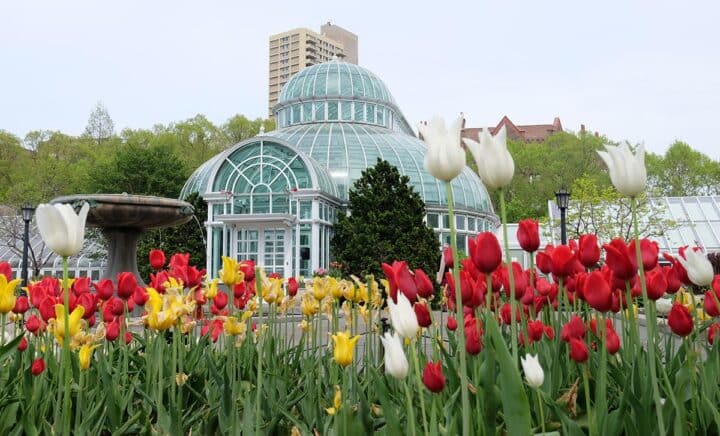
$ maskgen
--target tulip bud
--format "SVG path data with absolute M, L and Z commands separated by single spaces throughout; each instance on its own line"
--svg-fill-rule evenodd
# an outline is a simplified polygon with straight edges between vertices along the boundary
M 413 308 L 419 325 L 421 327 L 429 327 L 432 323 L 431 315 L 427 306 L 425 303 L 418 302 L 415 303 Z
M 403 379 L 407 376 L 409 365 L 403 349 L 400 336 L 397 333 L 393 334 L 386 332 L 381 338 L 385 352 L 385 372 L 398 379 Z
M 518 222 L 517 237 L 519 244 L 524 251 L 531 253 L 536 252 L 540 244 L 539 231 L 539 226 L 538 221 L 531 219 L 526 219 Z
M 28 342 L 26 338 L 24 336 L 19 343 L 17 349 L 21 352 L 25 351 L 26 350 L 28 346 Z
M 352 363 L 354 347 L 359 339 L 358 335 L 351 337 L 349 332 L 339 332 L 335 335 L 332 335 L 332 339 L 334 343 L 334 349 L 333 354 L 335 362 L 344 367 L 345 367 Z
M 479 142 L 466 138 L 462 139 L 470 150 L 477 165 L 478 174 L 487 188 L 492 189 L 500 188 L 510 184 L 514 174 L 514 162 L 507 148 L 506 141 L 506 128 L 504 124 L 494 137 L 490 134 L 489 129 L 483 129 Z
M 23 314 L 29 309 L 29 305 L 28 298 L 25 296 L 20 296 L 15 299 L 15 304 L 12 310 L 15 313 L 19 314 Z
M 566 245 L 560 245 L 555 247 L 552 253 L 551 260 L 552 263 L 551 270 L 554 275 L 558 277 L 566 277 L 574 273 L 576 258 L 575 253 Z
M 479 271 L 486 274 L 492 273 L 500 264 L 502 260 L 502 251 L 498 240 L 494 233 L 490 232 L 480 232 L 475 239 L 469 238 L 469 250 L 471 259 Z
M 417 290 L 418 295 L 423 298 L 428 298 L 432 296 L 434 292 L 434 287 L 430 279 L 422 269 L 415 269 L 414 274 L 414 279 Z
M 572 338 L 585 338 L 586 329 L 585 325 L 582 319 L 576 315 L 572 315 L 570 321 L 564 325 L 561 330 L 561 339 L 566 342 L 570 342 Z
M 121 272 L 117 277 L 117 292 L 118 296 L 124 300 L 126 300 L 132 296 L 138 286 L 137 281 L 133 273 L 129 272 Z
M 649 299 L 655 301 L 661 298 L 665 293 L 668 287 L 668 285 L 666 277 L 662 270 L 658 269 L 652 269 L 654 270 L 647 271 L 645 275 L 646 277 L 646 285 L 647 295 Z
M 457 321 L 454 317 L 450 316 L 449 316 L 447 320 L 447 329 L 451 331 L 455 331 L 456 330 L 458 325 Z
M 37 316 L 33 314 L 27 320 L 25 324 L 26 329 L 31 333 L 35 333 L 40 329 L 41 325 L 40 326 L 40 321 Z
M 455 178 L 466 167 L 466 157 L 465 152 L 460 143 L 462 125 L 463 121 L 462 116 L 455 120 L 448 130 L 445 126 L 445 119 L 436 115 L 427 123 L 422 123 L 417 127 L 427 147 L 424 164 L 426 170 L 435 178 L 448 182 Z
M 31 371 L 32 375 L 36 376 L 41 374 L 45 369 L 45 363 L 43 358 L 38 358 L 33 361 L 31 368 Z
M 589 356 L 589 352 L 587 346 L 584 341 L 573 337 L 574 338 L 570 338 L 569 344 L 570 348 L 570 356 L 574 361 L 578 363 L 582 363 L 588 360 Z
M 422 374 L 422 380 L 427 389 L 434 393 L 440 392 L 445 388 L 446 380 L 442 371 L 441 360 L 436 362 L 427 362 Z
M 149 252 L 149 260 L 151 267 L 155 270 L 159 270 L 163 268 L 165 264 L 166 260 L 165 254 L 162 250 L 158 249 L 154 249 Z
M 133 298 L 134 304 L 138 305 L 139 306 L 144 306 L 147 302 L 149 297 L 147 292 L 144 287 L 139 286 L 138 285 L 133 293 Z
M 709 345 L 713 345 L 716 338 L 720 337 L 720 323 L 716 322 L 709 327 L 707 333 L 707 338 Z
M 684 337 L 690 334 L 693 329 L 693 319 L 688 309 L 680 303 L 675 303 L 670 311 L 668 315 L 668 325 L 673 332 L 678 335 Z
M 115 341 L 118 337 L 120 333 L 119 317 L 115 319 L 115 320 L 109 323 L 106 323 L 106 339 L 111 342 Z
M 580 236 L 578 247 L 578 258 L 581 264 L 583 264 L 586 268 L 590 268 L 596 265 L 600 257 L 600 248 L 598 244 L 597 236 L 593 234 L 585 234 Z
M 612 183 L 619 192 L 625 196 L 630 197 L 634 197 L 643 192 L 645 189 L 647 174 L 644 161 L 644 145 L 639 145 L 635 154 L 633 154 L 628 145 L 624 143 L 618 146 L 605 145 L 605 151 L 596 151 L 607 165 Z
M 8 262 L 0 262 L 0 275 L 4 275 L 6 280 L 6 282 L 8 282 L 12 280 L 12 268 Z
M 294 277 L 290 277 L 287 281 L 286 285 L 287 287 L 288 295 L 291 297 L 295 297 L 297 294 L 299 288 L 299 284 L 296 278 Z
M 539 362 L 537 355 L 526 354 L 524 358 L 521 356 L 521 362 L 526 381 L 528 385 L 534 388 L 538 388 L 542 386 L 544 381 L 544 372 Z

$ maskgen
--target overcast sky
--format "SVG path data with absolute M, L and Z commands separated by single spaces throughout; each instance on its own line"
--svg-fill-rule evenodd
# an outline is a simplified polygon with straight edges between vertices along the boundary
M 438 112 L 448 119 L 464 111 L 470 126 L 494 125 L 506 114 L 517 124 L 549 123 L 558 115 L 566 129 L 577 131 L 581 123 L 614 139 L 643 142 L 650 151 L 662 152 L 677 138 L 719 160 L 718 125 L 720 109 L 720 2 L 630 2 L 534 1 L 402 2 L 386 1 L 178 1 L 57 1 L 7 0 L 0 7 L 0 128 L 22 137 L 30 130 L 51 129 L 73 134 L 81 133 L 97 100 L 105 103 L 118 131 L 124 127 L 139 128 L 186 119 L 200 113 L 219 124 L 238 112 L 253 118 L 267 114 L 268 35 L 301 26 L 318 31 L 321 24 L 329 20 L 359 35 L 359 63 L 382 77 L 412 125 Z

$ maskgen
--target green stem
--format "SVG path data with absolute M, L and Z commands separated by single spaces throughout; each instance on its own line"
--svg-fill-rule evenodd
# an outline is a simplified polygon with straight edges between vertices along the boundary
M 657 374 L 655 353 L 657 318 L 655 312 L 654 301 L 650 300 L 648 297 L 640 244 L 637 215 L 637 198 L 631 197 L 631 205 L 632 217 L 635 241 L 636 255 L 644 304 L 646 309 L 646 327 L 648 331 L 648 358 L 651 376 L 651 381 L 655 403 L 659 434 L 666 435 L 662 409 L 662 405 L 659 391 Z
M 590 400 L 589 375 L 588 376 L 589 369 L 585 366 L 580 365 L 580 369 L 582 373 L 584 386 L 584 394 L 586 402 L 586 411 L 588 420 L 589 434 L 590 436 L 597 435 L 597 429 L 594 417 L 592 412 L 592 408 Z
M 413 410 L 413 405 L 412 398 L 410 390 L 409 381 L 406 379 L 404 383 L 406 398 L 407 422 L 410 429 L 410 435 L 416 435 L 414 411 Z
M 63 380 L 63 389 L 64 393 L 62 411 L 63 409 L 63 422 L 64 434 L 68 435 L 71 434 L 71 413 L 72 409 L 71 388 L 71 365 L 69 327 L 69 295 L 70 291 L 68 283 L 68 258 L 63 256 L 63 278 L 64 300 L 64 330 L 62 350 Z
M 263 372 L 262 370 L 264 338 L 263 338 L 261 326 L 259 323 L 262 322 L 263 310 L 262 285 L 262 281 L 260 275 L 260 268 L 256 267 L 255 272 L 256 294 L 255 298 L 259 298 L 258 310 L 258 324 L 257 328 L 258 340 L 256 346 L 258 354 L 257 373 L 257 385 L 255 419 L 255 434 L 260 435 L 261 419 L 262 380 Z
M 509 247 L 507 227 L 507 217 L 504 190 L 501 188 L 499 192 L 501 213 L 506 267 L 507 269 L 510 288 L 511 328 L 511 340 L 513 363 L 517 369 L 518 366 L 518 335 L 516 321 L 516 307 L 514 275 Z
M 429 434 L 426 414 L 425 401 L 424 397 L 425 397 L 421 379 L 422 375 L 420 371 L 419 365 L 419 361 L 416 349 L 415 340 L 411 340 L 410 349 L 412 355 L 415 373 L 414 377 L 417 383 L 418 394 L 420 398 L 420 403 L 421 407 L 422 419 L 424 432 L 427 436 Z
M 538 387 L 536 390 L 539 411 L 541 424 L 541 429 L 543 434 L 545 434 L 545 425 L 544 410 L 541 397 L 540 390 Z
M 461 292 L 461 285 L 459 271 L 457 267 L 459 260 L 457 246 L 452 187 L 450 182 L 446 182 L 446 189 L 448 205 L 448 215 L 450 223 L 450 228 L 451 248 L 456 265 L 452 268 L 455 285 L 456 315 L 459 326 L 458 331 L 458 352 L 460 359 L 460 386 L 462 405 L 462 432 L 463 436 L 470 436 L 470 413 L 467 368 L 463 311 Z

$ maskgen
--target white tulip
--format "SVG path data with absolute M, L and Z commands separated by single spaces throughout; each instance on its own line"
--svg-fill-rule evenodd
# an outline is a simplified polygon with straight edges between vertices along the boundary
M 469 147 L 477 166 L 479 175 L 486 187 L 490 189 L 500 188 L 510 184 L 514 174 L 514 161 L 507 148 L 506 139 L 506 129 L 504 125 L 497 134 L 493 137 L 490 133 L 488 128 L 483 128 L 479 142 L 466 138 L 463 139 L 466 145 Z
M 391 334 L 390 332 L 386 332 L 381 338 L 384 348 L 384 352 L 385 372 L 398 379 L 403 379 L 407 376 L 409 365 L 403 349 L 400 336 L 397 334 Z
M 397 304 L 393 302 L 391 298 L 387 300 L 392 326 L 397 333 L 404 338 L 411 339 L 415 338 L 419 329 L 419 326 L 415 312 L 410 302 L 404 294 L 403 292 L 397 291 Z
M 521 357 L 521 362 L 525 376 L 527 384 L 533 388 L 537 388 L 541 387 L 544 381 L 544 372 L 539 362 L 537 355 L 534 356 L 526 353 L 526 357 Z
M 658 314 L 665 315 L 669 313 L 672 308 L 673 303 L 672 299 L 666 298 L 661 298 L 655 301 L 655 303 Z
M 712 265 L 706 255 L 701 251 L 696 251 L 691 248 L 684 251 L 684 256 L 678 256 L 678 259 L 687 272 L 688 277 L 693 284 L 700 286 L 707 286 L 711 284 L 714 277 L 714 273 Z
M 462 116 L 455 120 L 448 130 L 442 117 L 436 115 L 426 124 L 420 124 L 418 127 L 424 141 L 428 147 L 424 162 L 425 167 L 435 178 L 446 181 L 450 181 L 460 174 L 466 163 L 466 156 L 460 142 L 462 125 Z
M 84 242 L 85 226 L 87 216 L 89 209 L 89 205 L 86 201 L 82 207 L 79 214 L 75 213 L 73 208 L 68 204 L 40 204 L 37 209 L 36 213 L 37 225 L 43 241 L 51 250 L 60 256 L 65 257 L 73 256 L 81 251 Z
M 644 145 L 639 145 L 634 155 L 628 145 L 624 143 L 618 146 L 605 145 L 605 151 L 596 151 L 607 165 L 612 183 L 619 192 L 628 197 L 634 197 L 645 191 L 647 175 L 644 159 L 645 156 Z

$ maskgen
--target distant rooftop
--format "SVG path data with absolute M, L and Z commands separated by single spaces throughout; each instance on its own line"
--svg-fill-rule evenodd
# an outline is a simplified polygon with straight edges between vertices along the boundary
M 542 142 L 554 133 L 564 131 L 559 117 L 555 117 L 551 124 L 516 125 L 507 116 L 503 116 L 496 126 L 486 127 L 494 137 L 503 126 L 506 127 L 508 139 L 521 140 L 527 142 Z M 464 127 L 462 131 L 462 137 L 472 139 L 478 141 L 480 134 L 484 128 Z

